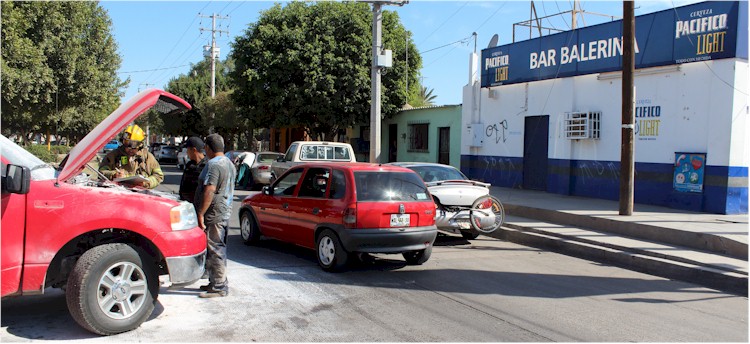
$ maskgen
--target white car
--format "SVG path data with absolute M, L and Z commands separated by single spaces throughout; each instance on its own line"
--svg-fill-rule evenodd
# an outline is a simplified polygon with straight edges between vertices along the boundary
M 187 148 L 183 147 L 179 153 L 177 155 L 177 166 L 180 170 L 184 169 L 186 165 L 189 160 L 189 158 L 187 155 Z
M 469 209 L 486 208 L 481 214 L 481 223 L 476 225 L 489 229 L 484 232 L 490 232 L 500 226 L 504 219 L 504 210 L 498 200 L 493 197 L 488 198 L 483 196 L 490 196 L 490 184 L 477 181 L 470 180 L 459 170 L 452 166 L 443 164 L 420 162 L 397 162 L 389 164 L 408 168 L 418 173 L 425 183 L 437 206 L 436 225 L 440 231 L 460 234 L 467 239 L 475 239 L 481 233 L 472 226 Z M 476 204 L 481 199 L 490 201 L 488 205 Z

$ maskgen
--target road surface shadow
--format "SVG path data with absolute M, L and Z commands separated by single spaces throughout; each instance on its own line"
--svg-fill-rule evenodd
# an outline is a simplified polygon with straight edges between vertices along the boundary
M 64 293 L 61 289 L 49 288 L 41 295 L 25 296 L 17 298 L 7 298 L 2 300 L 1 308 L 2 316 L 0 320 L 0 326 L 14 336 L 31 340 L 77 340 L 98 338 L 102 336 L 90 332 L 78 325 L 69 313 Z M 157 300 L 154 310 L 146 321 L 147 322 L 155 319 L 165 311 L 163 305 Z M 43 324 L 40 332 L 40 324 Z

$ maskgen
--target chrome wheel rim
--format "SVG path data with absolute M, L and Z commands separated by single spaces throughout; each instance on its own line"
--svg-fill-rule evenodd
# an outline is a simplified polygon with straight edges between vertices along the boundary
M 327 235 L 320 240 L 318 248 L 318 253 L 320 261 L 325 265 L 330 265 L 334 261 L 335 257 L 335 247 L 332 238 Z
M 250 237 L 250 222 L 247 216 L 243 216 L 242 218 L 241 225 L 241 235 L 244 240 L 248 240 Z
M 147 280 L 143 271 L 140 267 L 135 264 L 128 262 L 118 262 L 107 269 L 99 280 L 98 287 L 97 301 L 100 309 L 104 314 L 113 319 L 125 319 L 137 313 L 144 305 L 148 288 Z

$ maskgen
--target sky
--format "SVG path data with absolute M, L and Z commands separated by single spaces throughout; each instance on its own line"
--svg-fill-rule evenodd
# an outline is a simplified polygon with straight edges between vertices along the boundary
M 163 89 L 172 78 L 188 73 L 191 65 L 203 60 L 203 47 L 211 42 L 212 15 L 218 15 L 216 29 L 223 31 L 217 34 L 217 45 L 220 49 L 220 59 L 225 59 L 231 51 L 231 45 L 237 36 L 243 36 L 248 25 L 255 22 L 263 11 L 274 5 L 272 1 L 103 1 L 99 4 L 107 11 L 112 21 L 112 30 L 122 61 L 118 74 L 121 79 L 131 78 L 130 84 L 124 91 L 124 101 L 143 89 L 154 87 Z M 422 84 L 433 91 L 435 105 L 454 105 L 462 103 L 462 89 L 469 81 L 469 56 L 475 49 L 478 54 L 487 47 L 493 35 L 498 34 L 498 45 L 513 43 L 514 23 L 530 20 L 531 1 L 435 1 L 413 0 L 403 6 L 383 6 L 384 10 L 398 12 L 401 22 L 412 34 L 412 38 L 423 59 L 423 66 L 420 73 Z M 619 19 L 622 15 L 622 1 L 579 1 L 579 8 L 586 12 L 577 16 L 578 27 L 588 26 Z M 658 1 L 636 1 L 635 16 L 696 2 L 689 0 L 662 0 Z M 574 6 L 572 1 L 534 1 L 538 18 L 570 10 Z M 542 22 L 544 27 L 567 31 L 573 22 L 571 13 L 546 19 Z M 529 27 L 515 27 L 515 41 L 529 39 Z M 476 41 L 471 35 L 477 32 Z M 283 5 L 286 1 L 277 1 Z

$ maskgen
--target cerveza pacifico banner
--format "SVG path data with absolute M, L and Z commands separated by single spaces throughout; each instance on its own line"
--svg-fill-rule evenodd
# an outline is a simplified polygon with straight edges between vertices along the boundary
M 485 87 L 621 70 L 623 49 L 622 20 L 606 23 L 482 50 L 482 67 L 481 86 Z M 747 11 L 747 3 L 721 2 L 705 2 L 666 10 L 636 17 L 636 54 L 635 58 L 636 68 L 642 68 L 737 57 L 747 57 L 747 42 L 740 42 L 738 48 L 738 36 L 747 41 L 747 14 L 738 14 L 742 10 Z

